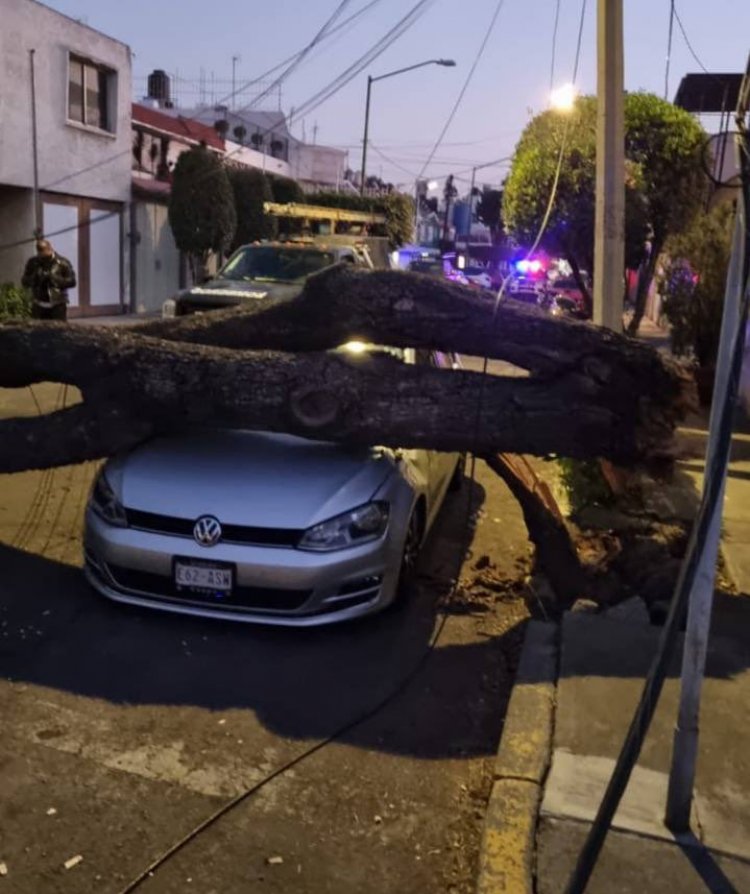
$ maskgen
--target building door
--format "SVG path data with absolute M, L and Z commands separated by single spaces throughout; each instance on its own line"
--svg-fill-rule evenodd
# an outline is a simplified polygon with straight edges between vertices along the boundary
M 78 282 L 77 288 L 69 291 L 69 313 L 70 317 L 119 314 L 123 312 L 123 243 L 122 204 L 62 195 L 43 194 L 43 232 L 58 253 L 69 259 L 74 266 Z

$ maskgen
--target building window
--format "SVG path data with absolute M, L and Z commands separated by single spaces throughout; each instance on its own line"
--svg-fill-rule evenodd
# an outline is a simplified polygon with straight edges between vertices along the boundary
M 116 75 L 114 71 L 96 63 L 71 55 L 69 59 L 68 98 L 68 120 L 113 133 L 115 129 L 116 89 Z

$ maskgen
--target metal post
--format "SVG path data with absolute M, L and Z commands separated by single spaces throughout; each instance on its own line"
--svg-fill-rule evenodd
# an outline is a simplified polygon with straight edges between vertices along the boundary
M 369 117 L 372 77 L 368 75 L 367 84 L 363 143 L 361 173 L 360 195 L 364 195 L 366 172 L 367 149 L 369 125 Z
M 473 208 L 475 181 L 475 177 L 477 169 L 477 165 L 472 168 L 471 183 L 469 193 L 469 217 L 467 239 L 467 258 L 469 253 L 469 248 L 471 233 L 471 228 L 473 217 Z
M 620 332 L 622 326 L 623 281 L 624 271 L 624 98 L 623 75 L 623 23 L 622 0 L 598 0 L 597 29 L 598 50 L 597 57 L 597 133 L 594 278 L 594 322 Z
M 236 64 L 239 58 L 238 56 L 234 55 L 232 57 L 232 87 L 231 108 L 233 112 L 236 107 Z
M 712 518 L 695 581 L 689 596 L 688 614 L 681 675 L 681 687 L 678 719 L 673 738 L 673 750 L 666 809 L 665 824 L 675 832 L 689 830 L 698 748 L 700 699 L 705 668 L 715 581 L 716 566 L 721 532 L 721 522 L 726 472 L 726 465 L 722 473 L 721 494 Z M 740 308 L 742 301 L 743 249 L 746 209 L 738 202 L 730 266 L 728 272 L 716 375 L 713 393 L 705 467 L 707 476 L 714 464 L 719 436 L 718 420 L 729 383 L 732 349 L 740 322 Z
M 35 74 L 35 49 L 29 49 L 30 65 L 31 107 L 32 139 L 33 181 L 34 218 L 35 222 L 34 234 L 37 239 L 42 237 L 42 211 L 39 187 L 38 164 L 37 114 L 36 109 Z

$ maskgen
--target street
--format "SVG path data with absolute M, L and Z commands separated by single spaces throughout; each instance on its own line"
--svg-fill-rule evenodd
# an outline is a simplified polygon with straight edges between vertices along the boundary
M 250 791 L 247 797 L 197 835 L 136 889 L 143 892 L 336 892 L 472 892 L 485 802 L 527 611 L 520 597 L 470 586 L 475 560 L 489 554 L 497 577 L 521 576 L 530 552 L 520 511 L 503 484 L 481 463 L 475 483 L 448 498 L 424 553 L 416 592 L 403 608 L 339 627 L 302 630 L 274 629 L 180 617 L 111 604 L 91 592 L 80 573 L 80 520 L 96 463 L 1 477 L 0 532 L 3 579 L 0 613 L 0 710 L 5 721 L 0 760 L 0 859 L 8 869 L 1 883 L 17 894 L 58 892 L 119 894 L 164 853 L 230 800 Z M 0 415 L 37 412 L 30 391 L 0 392 Z M 56 385 L 34 386 L 34 394 L 43 412 L 74 398 Z M 467 500 L 471 496 L 471 543 L 462 574 L 466 586 L 450 592 L 466 538 Z M 84 858 L 66 870 L 66 860 Z

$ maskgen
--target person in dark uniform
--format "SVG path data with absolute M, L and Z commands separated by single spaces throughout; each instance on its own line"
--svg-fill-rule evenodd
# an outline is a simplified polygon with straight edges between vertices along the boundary
M 68 289 L 76 287 L 76 277 L 71 262 L 56 253 L 49 241 L 41 239 L 36 242 L 36 256 L 29 259 L 26 264 L 22 279 L 22 285 L 30 289 L 32 293 L 32 316 L 36 319 L 58 320 L 65 321 L 67 317 Z

